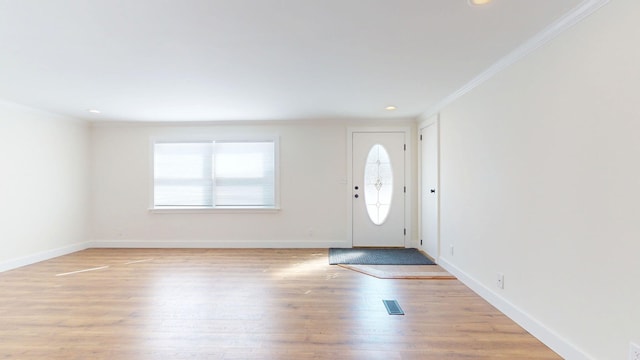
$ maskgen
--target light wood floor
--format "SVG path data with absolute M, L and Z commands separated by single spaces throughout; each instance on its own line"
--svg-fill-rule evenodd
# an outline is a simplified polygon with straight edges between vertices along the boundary
M 340 264 L 341 267 L 359 272 L 382 279 L 456 279 L 456 278 L 438 265 L 352 265 Z
M 90 249 L 0 274 L 0 359 L 347 359 L 560 359 L 557 355 L 456 280 L 413 280 L 379 279 L 340 267 L 328 265 L 326 250 L 144 249 Z M 384 307 L 382 299 L 397 299 L 406 316 L 389 316 Z

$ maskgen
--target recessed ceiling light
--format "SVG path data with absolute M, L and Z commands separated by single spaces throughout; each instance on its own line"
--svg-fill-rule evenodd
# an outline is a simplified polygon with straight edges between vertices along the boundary
M 480 6 L 488 4 L 492 1 L 490 0 L 469 0 L 469 4 L 475 6 Z
M 385 107 L 385 110 L 392 111 L 397 109 L 397 107 L 392 105 L 390 106 Z
M 101 112 L 100 110 L 94 109 L 89 109 L 87 110 L 89 113 L 96 114 L 100 114 Z

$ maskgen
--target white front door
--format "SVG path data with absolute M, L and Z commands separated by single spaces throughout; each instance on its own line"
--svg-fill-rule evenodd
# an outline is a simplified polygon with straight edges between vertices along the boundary
M 438 198 L 439 194 L 438 189 L 438 143 L 437 124 L 434 123 L 423 129 L 421 133 L 421 231 L 422 249 L 433 258 L 437 260 L 439 256 L 438 222 Z
M 401 132 L 352 132 L 352 138 L 352 223 L 352 241 L 354 247 L 405 247 L 405 184 L 404 180 L 405 168 L 405 134 Z

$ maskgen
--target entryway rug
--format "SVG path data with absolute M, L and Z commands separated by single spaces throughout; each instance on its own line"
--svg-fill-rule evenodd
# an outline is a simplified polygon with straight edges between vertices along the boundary
M 422 253 L 416 249 L 412 248 L 329 248 L 329 264 L 334 265 L 340 264 L 363 265 L 435 265 L 435 263 L 428 258 Z

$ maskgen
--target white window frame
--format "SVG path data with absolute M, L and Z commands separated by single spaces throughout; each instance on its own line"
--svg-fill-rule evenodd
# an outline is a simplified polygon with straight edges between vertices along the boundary
M 149 145 L 149 179 L 149 212 L 158 214 L 185 213 L 262 213 L 276 212 L 280 211 L 280 155 L 279 136 L 219 136 L 195 137 L 184 136 L 180 137 L 151 137 Z M 164 206 L 156 207 L 154 199 L 155 187 L 154 171 L 155 143 L 165 143 L 214 142 L 273 142 L 274 146 L 274 205 L 266 207 L 262 206 L 218 206 L 212 207 L 204 206 L 200 207 L 196 206 Z

